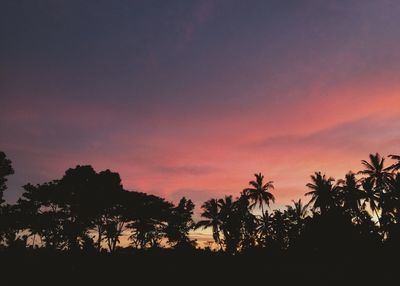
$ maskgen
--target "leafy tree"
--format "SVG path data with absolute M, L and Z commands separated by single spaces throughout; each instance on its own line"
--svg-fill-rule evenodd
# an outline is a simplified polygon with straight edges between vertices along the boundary
M 11 205 L 7 204 L 0 208 L 0 246 L 5 246 L 11 248 L 22 247 L 26 247 L 27 236 L 21 233 L 24 227 L 23 223 L 21 210 L 19 209 L 17 205 Z
M 172 208 L 171 213 L 169 217 L 167 226 L 165 230 L 167 239 L 171 245 L 176 247 L 180 246 L 184 246 L 191 245 L 190 240 L 188 236 L 190 230 L 194 228 L 195 224 L 192 218 L 193 212 L 195 206 L 191 200 L 187 200 L 184 196 L 179 202 L 176 207 Z
M 168 221 L 171 216 L 171 210 L 174 208 L 172 204 L 159 197 L 142 193 L 132 192 L 125 192 L 123 201 L 125 206 L 125 214 L 124 216 L 127 222 L 127 229 L 131 232 L 129 237 L 134 247 L 143 249 L 150 247 L 156 247 L 160 245 L 161 241 L 166 235 L 165 233 Z M 189 208 L 191 203 L 187 203 L 185 207 Z
M 7 176 L 14 174 L 14 170 L 12 166 L 12 162 L 8 159 L 7 158 L 5 153 L 0 151 L 0 203 L 1 205 L 4 201 L 3 198 L 3 194 L 4 192 L 7 188 L 6 184 L 7 180 Z
M 33 186 L 35 185 L 28 184 L 23 187 L 25 191 L 17 203 L 24 215 L 26 231 L 27 229 L 32 237 L 32 245 L 34 246 L 37 240 L 36 237 L 42 246 L 49 248 L 60 249 L 64 248 L 66 245 L 63 234 L 63 223 L 66 219 L 66 213 L 62 210 L 59 194 L 58 181 L 52 181 L 44 184 Z

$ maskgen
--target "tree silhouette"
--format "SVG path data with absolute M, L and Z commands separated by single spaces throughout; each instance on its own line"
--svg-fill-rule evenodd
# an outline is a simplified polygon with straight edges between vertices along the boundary
M 399 250 L 400 232 L 400 174 L 396 164 L 386 168 L 379 153 L 370 155 L 370 162 L 362 161 L 365 168 L 357 174 L 365 175 L 358 181 L 354 172 L 349 171 L 343 180 L 337 181 L 318 172 L 311 175 L 311 182 L 306 185 L 311 190 L 305 194 L 312 197 L 305 206 L 300 199 L 283 208 L 267 211 L 264 207 L 274 201 L 274 196 L 269 192 L 273 187 L 272 182 L 265 182 L 261 173 L 255 174 L 256 179 L 234 199 L 232 195 L 206 201 L 201 207 L 201 220 L 195 224 L 193 219 L 194 205 L 192 201 L 184 197 L 175 205 L 160 197 L 123 189 L 119 174 L 108 170 L 97 172 L 89 165 L 68 169 L 61 178 L 37 185 L 27 184 L 23 187 L 24 191 L 16 204 L 1 204 L 0 209 L 0 255 L 5 248 L 12 253 L 45 248 L 52 253 L 65 252 L 73 253 L 71 257 L 81 253 L 108 252 L 118 258 L 117 252 L 148 253 L 161 254 L 163 248 L 170 248 L 170 253 L 176 253 L 186 258 L 201 251 L 195 249 L 195 242 L 190 239 L 190 231 L 195 228 L 211 228 L 214 241 L 220 246 L 221 257 L 235 255 L 242 257 L 256 255 L 256 250 L 282 260 L 293 258 L 297 254 L 309 254 L 314 257 L 357 257 L 368 249 L 373 257 L 382 250 L 382 255 Z M 3 172 L 3 178 L 10 173 L 11 163 L 4 155 L 3 161 L 9 169 Z M 132 246 L 123 249 L 122 238 L 129 237 Z M 261 209 L 261 215 L 253 214 L 255 206 Z M 215 255 L 210 251 L 203 250 L 204 255 Z
M 375 153 L 377 154 L 370 154 L 369 157 L 369 162 L 365 160 L 361 160 L 362 164 L 365 168 L 365 169 L 358 172 L 359 174 L 366 175 L 371 181 L 374 185 L 378 192 L 382 193 L 385 187 L 386 187 L 387 181 L 390 176 L 389 169 L 384 167 L 385 158 L 381 157 L 379 153 Z
M 173 209 L 174 209 L 172 204 L 159 197 L 152 195 L 148 195 L 144 193 L 132 192 L 124 192 L 123 203 L 125 207 L 125 213 L 123 217 L 127 223 L 127 230 L 131 232 L 129 237 L 134 247 L 142 249 L 159 246 L 160 242 L 166 235 L 165 231 Z M 189 208 L 191 203 L 187 203 L 184 208 Z
M 292 199 L 293 205 L 287 205 L 286 208 L 286 214 L 288 218 L 289 224 L 290 224 L 288 233 L 289 237 L 289 241 L 291 242 L 299 238 L 301 234 L 304 227 L 305 221 L 309 216 L 308 215 L 309 211 L 308 210 L 308 204 L 304 205 L 303 204 L 301 200 L 300 198 L 298 201 L 293 201 Z
M 4 201 L 3 198 L 3 194 L 4 192 L 7 188 L 6 184 L 7 180 L 7 176 L 14 174 L 14 170 L 12 166 L 12 162 L 8 159 L 7 158 L 5 153 L 0 151 L 0 203 L 1 205 Z
M 397 160 L 397 162 L 392 165 L 386 169 L 390 170 L 395 171 L 396 171 L 400 170 L 400 155 L 389 155 L 390 158 L 394 160 Z
M 224 242 L 226 249 L 227 253 L 234 253 L 237 251 L 240 241 L 241 237 L 242 221 L 241 213 L 239 212 L 238 205 L 237 201 L 233 200 L 232 196 L 226 196 L 222 199 L 218 199 L 218 204 L 220 208 L 220 214 L 221 225 L 220 227 L 222 231 L 224 238 Z
M 360 189 L 360 186 L 355 176 L 355 174 L 350 171 L 345 176 L 345 180 L 339 180 L 340 185 L 338 189 L 339 193 L 338 194 L 340 202 L 344 209 L 344 210 L 349 212 L 355 216 L 359 213 L 362 199 L 363 198 L 363 194 Z
M 289 244 L 289 229 L 290 221 L 287 212 L 279 210 L 274 210 L 271 214 L 269 219 L 270 229 L 269 235 L 270 237 L 270 242 L 276 249 L 283 250 L 288 248 Z
M 201 206 L 201 207 L 203 211 L 200 216 L 204 219 L 202 220 L 201 220 L 196 224 L 196 228 L 203 228 L 203 229 L 211 227 L 212 229 L 212 233 L 214 241 L 219 245 L 221 245 L 220 232 L 221 220 L 220 211 L 220 207 L 217 199 L 211 199 L 207 201 Z
M 263 217 L 265 215 L 264 208 L 264 202 L 268 207 L 270 203 L 270 201 L 274 202 L 275 200 L 273 194 L 269 192 L 269 190 L 274 189 L 273 182 L 271 181 L 264 183 L 264 176 L 260 173 L 257 174 L 253 174 L 256 178 L 256 180 L 251 181 L 248 183 L 252 186 L 251 188 L 247 188 L 243 190 L 244 194 L 254 203 L 250 206 L 253 208 L 258 205 L 261 208 L 262 214 Z
M 375 190 L 372 178 L 367 178 L 363 180 L 362 179 L 362 183 L 364 202 L 363 207 L 365 210 L 366 204 L 364 203 L 368 203 L 371 210 L 371 211 L 375 213 L 379 221 L 380 217 L 378 212 L 380 200 L 380 193 L 376 188 Z
M 63 211 L 59 189 L 59 181 L 52 181 L 44 184 L 33 186 L 35 185 L 28 184 L 23 187 L 25 190 L 18 202 L 19 207 L 23 210 L 26 218 L 26 222 L 25 224 L 27 229 L 33 237 L 33 242 L 36 242 L 36 235 L 42 245 L 48 248 L 57 249 L 63 249 L 66 245 L 63 233 L 63 223 L 67 218 L 67 213 Z
M 400 173 L 396 173 L 388 179 L 387 184 L 387 191 L 383 195 L 383 199 L 381 199 L 383 207 L 382 207 L 385 220 L 385 224 L 389 231 L 389 233 L 393 233 L 394 231 L 399 232 L 398 226 L 400 222 Z
M 331 177 L 327 178 L 326 176 L 321 174 L 321 172 L 315 172 L 315 174 L 311 176 L 312 183 L 308 183 L 306 186 L 313 190 L 305 194 L 306 196 L 311 195 L 312 197 L 309 204 L 313 203 L 313 209 L 319 209 L 321 212 L 321 214 L 326 214 L 327 211 L 335 206 L 335 198 L 337 194 L 339 188 L 337 184 L 333 184 L 335 180 Z
M 240 231 L 241 235 L 240 240 L 240 246 L 241 250 L 246 250 L 254 248 L 256 246 L 257 238 L 257 217 L 251 213 L 250 208 L 250 203 L 248 197 L 242 192 L 239 198 L 235 201 L 236 207 L 236 211 L 241 220 L 241 227 Z
M 195 224 L 192 218 L 193 212 L 195 206 L 191 200 L 187 200 L 184 196 L 179 202 L 176 207 L 172 208 L 171 213 L 168 219 L 168 223 L 165 232 L 167 237 L 170 244 L 176 247 L 181 247 L 191 245 L 190 240 L 188 236 L 190 230 L 194 228 Z
M 385 232 L 386 223 L 389 215 L 387 207 L 389 203 L 389 198 L 387 193 L 387 189 L 388 181 L 391 176 L 390 172 L 391 167 L 385 168 L 384 163 L 386 158 L 381 157 L 379 153 L 369 154 L 369 162 L 365 160 L 362 160 L 362 165 L 366 168 L 358 173 L 367 176 L 362 180 L 369 180 L 369 184 L 373 184 L 372 185 L 373 190 L 368 190 L 370 198 L 368 198 L 370 204 L 371 210 L 375 212 L 383 232 Z M 371 200 L 371 191 L 377 199 L 375 201 Z M 379 209 L 381 212 L 379 215 Z M 368 188 L 369 186 L 365 186 Z
M 264 247 L 267 245 L 267 242 L 270 235 L 271 229 L 271 224 L 270 217 L 268 211 L 266 211 L 264 215 L 265 216 L 261 216 L 257 217 L 257 227 L 256 225 L 257 240 L 258 244 Z

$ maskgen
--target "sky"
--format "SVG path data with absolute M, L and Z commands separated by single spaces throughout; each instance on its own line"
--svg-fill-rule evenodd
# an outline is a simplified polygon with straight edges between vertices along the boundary
M 35 184 L 63 177 L 64 170 L 79 165 L 91 164 L 97 171 L 108 169 L 120 173 L 124 188 L 158 195 L 176 203 L 183 195 L 193 200 L 198 207 L 207 199 L 239 194 L 257 171 L 274 182 L 277 207 L 287 204 L 293 199 L 303 198 L 311 174 L 317 170 L 339 179 L 350 170 L 357 171 L 362 168 L 360 161 L 376 151 L 383 155 L 400 154 L 400 2 L 387 0 L 331 1 L 306 0 L 194 1 L 85 1 L 61 0 L 41 1 L 1 0 L 0 5 L 0 147 L 12 161 L 16 174 L 9 177 L 9 187 L 4 198 L 13 203 L 22 192 L 21 186 L 29 182 Z

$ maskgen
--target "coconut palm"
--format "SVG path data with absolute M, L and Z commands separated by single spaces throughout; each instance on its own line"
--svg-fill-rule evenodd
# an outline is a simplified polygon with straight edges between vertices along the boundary
M 346 175 L 344 180 L 340 180 L 339 194 L 339 198 L 341 202 L 344 209 L 354 214 L 358 214 L 360 210 L 361 202 L 362 197 L 363 199 L 363 193 L 361 192 L 359 183 L 356 178 L 354 173 L 350 171 Z
M 217 199 L 211 199 L 207 201 L 201 206 L 203 212 L 201 213 L 201 217 L 205 219 L 200 221 L 196 224 L 196 229 L 201 228 L 205 229 L 210 227 L 212 228 L 213 236 L 214 241 L 218 244 L 222 243 L 221 242 L 220 237 L 220 228 L 221 224 L 220 213 L 220 208 Z
M 305 194 L 306 196 L 311 195 L 312 197 L 308 204 L 313 204 L 313 209 L 319 209 L 321 212 L 321 214 L 325 214 L 329 209 L 335 206 L 335 197 L 338 191 L 338 185 L 333 183 L 336 181 L 331 177 L 327 178 L 326 176 L 321 174 L 321 172 L 315 172 L 315 174 L 311 176 L 312 183 L 308 183 L 306 186 L 313 190 Z
M 362 181 L 363 195 L 364 201 L 363 206 L 364 210 L 367 202 L 369 205 L 369 207 L 372 212 L 374 212 L 378 219 L 380 221 L 380 217 L 378 211 L 380 207 L 380 192 L 375 189 L 374 186 L 372 178 L 367 178 Z
M 301 225 L 304 220 L 308 215 L 308 204 L 304 205 L 303 204 L 300 198 L 298 201 L 296 201 L 292 200 L 293 204 L 293 206 L 291 205 L 286 205 L 287 211 L 290 216 L 295 223 L 296 221 L 296 224 Z
M 370 178 L 372 183 L 373 183 L 375 188 L 380 192 L 383 192 L 387 184 L 387 181 L 390 176 L 390 172 L 389 174 L 388 170 L 389 169 L 384 167 L 385 158 L 381 157 L 379 153 L 375 153 L 377 154 L 370 154 L 369 157 L 369 162 L 365 160 L 361 160 L 362 164 L 365 168 L 364 170 L 357 172 L 360 174 L 365 175 L 369 178 Z
M 287 205 L 286 208 L 285 213 L 288 219 L 288 232 L 287 230 L 288 240 L 289 244 L 290 244 L 294 241 L 299 238 L 304 228 L 306 218 L 308 217 L 308 204 L 304 205 L 303 204 L 301 200 L 301 198 L 297 201 L 292 200 L 293 204 L 294 205 Z
M 251 188 L 247 188 L 243 190 L 244 194 L 253 202 L 250 207 L 253 208 L 258 205 L 261 209 L 262 213 L 262 216 L 265 216 L 264 207 L 264 202 L 269 208 L 270 201 L 274 202 L 275 200 L 273 194 L 269 192 L 269 190 L 274 189 L 273 182 L 271 181 L 264 183 L 264 176 L 260 173 L 256 174 L 254 174 L 256 178 L 256 180 L 251 181 L 248 183 L 252 186 Z
M 383 198 L 381 198 L 382 208 L 382 212 L 386 214 L 387 215 L 394 216 L 398 217 L 400 213 L 400 173 L 397 173 L 388 179 L 388 188 L 387 192 L 383 194 Z
M 242 221 L 244 218 L 239 210 L 239 204 L 237 200 L 233 200 L 232 196 L 225 196 L 225 199 L 218 199 L 218 204 L 220 208 L 220 214 L 221 224 L 220 228 L 223 232 L 225 248 L 228 253 L 236 253 L 240 240 L 241 235 Z
M 397 161 L 397 162 L 392 165 L 386 169 L 391 170 L 395 171 L 400 170 L 400 155 L 389 155 L 390 158 Z

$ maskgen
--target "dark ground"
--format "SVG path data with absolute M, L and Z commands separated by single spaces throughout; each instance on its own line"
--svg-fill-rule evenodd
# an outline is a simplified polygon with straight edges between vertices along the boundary
M 188 285 L 192 284 L 213 285 L 266 285 L 270 284 L 281 285 L 295 284 L 304 285 L 400 285 L 400 265 L 397 253 L 383 253 L 371 254 L 365 253 L 356 257 L 339 257 L 333 254 L 327 255 L 306 255 L 298 253 L 285 254 L 257 253 L 233 256 L 202 251 L 183 252 L 168 250 L 160 250 L 141 252 L 123 252 L 114 254 L 102 253 L 65 253 L 35 250 L 37 251 L 0 251 L 0 267 L 1 278 L 0 285 Z

